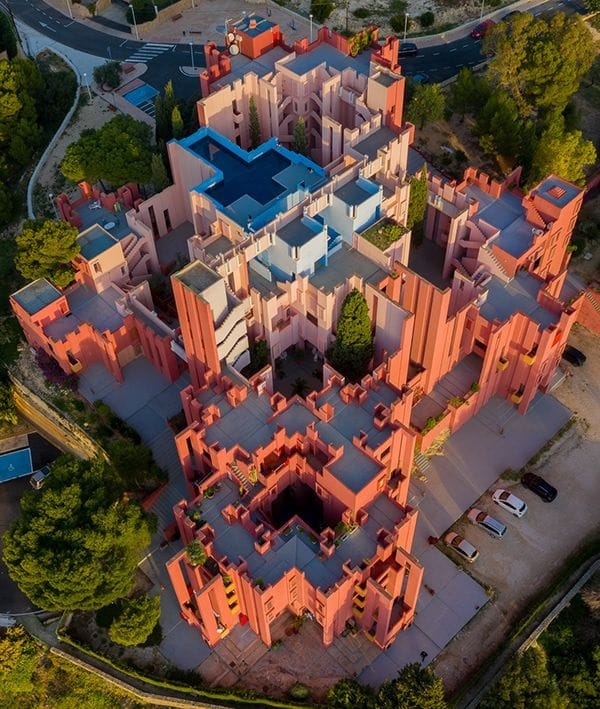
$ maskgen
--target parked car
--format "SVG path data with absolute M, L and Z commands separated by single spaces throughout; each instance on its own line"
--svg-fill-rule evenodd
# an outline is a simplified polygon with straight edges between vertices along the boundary
M 518 518 L 523 517 L 527 511 L 527 504 L 515 495 L 504 489 L 498 489 L 493 493 L 492 498 L 494 502 Z
M 574 366 L 578 367 L 583 365 L 586 360 L 586 355 L 582 352 L 574 347 L 567 345 L 564 350 L 562 355 L 563 359 L 564 359 Z
M 429 81 L 429 75 L 423 72 L 418 72 L 410 77 L 414 84 L 427 84 Z
M 475 547 L 457 533 L 451 532 L 444 537 L 444 543 L 452 549 L 469 563 L 473 563 L 479 556 L 479 552 Z
M 545 501 L 548 502 L 552 502 L 558 494 L 556 488 L 541 477 L 533 473 L 524 473 L 521 479 L 521 483 Z
M 502 539 L 507 531 L 507 527 L 502 523 L 478 508 L 472 508 L 467 512 L 467 517 L 471 522 L 485 531 L 492 536 L 496 538 Z
M 36 491 L 42 488 L 44 484 L 47 477 L 51 474 L 51 470 L 49 466 L 45 466 L 34 472 L 30 478 L 30 484 Z
M 486 20 L 475 27 L 471 32 L 471 37 L 475 39 L 482 39 L 487 33 L 491 27 L 495 25 L 495 22 L 492 20 Z
M 418 48 L 416 44 L 411 42 L 403 42 L 400 46 L 399 53 L 399 57 L 414 56 L 418 53 Z

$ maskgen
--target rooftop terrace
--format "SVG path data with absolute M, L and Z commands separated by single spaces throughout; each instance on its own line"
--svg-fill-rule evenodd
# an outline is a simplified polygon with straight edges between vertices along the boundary
M 373 160 L 377 155 L 378 149 L 382 148 L 398 137 L 397 134 L 385 126 L 381 127 L 353 146 L 353 149 L 362 155 L 367 155 L 369 160 Z
M 292 221 L 283 227 L 277 230 L 277 235 L 289 246 L 301 246 L 307 243 L 318 235 L 318 232 L 308 226 L 303 222 L 301 218 L 297 218 Z
M 285 63 L 285 67 L 297 75 L 301 76 L 321 65 L 324 64 L 341 72 L 345 69 L 351 68 L 364 75 L 368 75 L 369 57 L 369 52 L 363 52 L 355 57 L 347 56 L 328 44 L 322 44 L 309 52 L 297 56 Z
M 341 538 L 333 556 L 326 559 L 319 558 L 319 544 L 309 528 L 295 520 L 285 524 L 280 533 L 274 539 L 273 547 L 264 555 L 254 549 L 255 538 L 239 524 L 228 525 L 220 511 L 229 504 L 238 504 L 239 496 L 236 483 L 224 478 L 214 498 L 202 502 L 202 517 L 215 531 L 214 547 L 217 554 L 226 556 L 236 564 L 240 556 L 247 561 L 250 574 L 254 579 L 261 578 L 267 586 L 276 583 L 284 573 L 294 567 L 304 572 L 312 585 L 325 591 L 342 577 L 344 563 L 349 560 L 352 566 L 361 564 L 364 559 L 370 559 L 376 551 L 377 533 L 382 527 L 390 531 L 404 518 L 404 510 L 382 494 L 367 508 L 368 520 L 363 528 L 358 528 Z
M 113 333 L 123 325 L 123 317 L 118 313 L 115 302 L 123 296 L 122 292 L 113 285 L 98 294 L 81 284 L 66 294 L 67 300 L 70 310 L 68 314 L 46 326 L 44 330 L 46 335 L 55 340 L 62 340 L 68 333 L 78 329 L 82 323 L 88 323 L 97 331 L 101 333 L 108 331 Z
M 30 315 L 34 315 L 48 305 L 62 296 L 61 292 L 46 279 L 42 278 L 32 282 L 21 289 L 12 295 L 13 299 Z
M 114 237 L 105 229 L 98 224 L 95 224 L 79 234 L 77 241 L 80 246 L 80 252 L 82 257 L 89 261 L 95 258 L 118 243 L 118 240 Z
M 583 191 L 576 186 L 563 180 L 556 176 L 552 175 L 544 180 L 535 191 L 551 203 L 558 207 L 563 207 L 579 195 Z
M 487 285 L 488 295 L 486 302 L 480 307 L 480 312 L 483 317 L 490 321 L 497 319 L 505 322 L 513 313 L 520 312 L 528 316 L 545 328 L 554 323 L 558 322 L 559 316 L 541 306 L 536 300 L 540 287 L 544 285 L 542 281 L 523 271 L 519 271 L 515 277 L 506 284 L 494 276 Z
M 353 275 L 361 276 L 366 283 L 376 283 L 385 277 L 386 273 L 374 262 L 343 242 L 341 249 L 329 257 L 327 266 L 319 269 L 310 277 L 310 281 L 316 288 L 322 288 L 329 293 L 338 285 L 344 283 L 347 278 Z

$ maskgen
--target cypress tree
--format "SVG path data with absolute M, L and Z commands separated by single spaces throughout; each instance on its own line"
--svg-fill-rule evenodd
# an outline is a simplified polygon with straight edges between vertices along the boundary
M 249 101 L 249 126 L 250 146 L 252 150 L 256 148 L 262 143 L 260 123 L 258 112 L 254 98 L 252 96 Z
M 354 381 L 361 379 L 366 372 L 373 353 L 373 339 L 371 327 L 371 320 L 367 303 L 364 297 L 357 289 L 353 289 L 345 298 L 338 321 L 336 339 L 328 352 L 328 356 L 334 367 L 347 378 Z

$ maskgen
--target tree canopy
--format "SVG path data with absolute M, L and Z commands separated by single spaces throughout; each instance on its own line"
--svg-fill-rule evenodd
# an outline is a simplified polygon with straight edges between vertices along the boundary
M 428 123 L 439 120 L 444 117 L 445 102 L 445 98 L 438 84 L 418 84 L 415 89 L 412 97 L 408 104 L 406 116 L 407 120 L 415 124 L 421 129 Z
M 338 681 L 329 691 L 327 695 L 327 706 L 333 709 L 374 709 L 375 705 L 375 696 L 370 687 L 362 685 L 355 680 L 350 678 L 346 678 Z
M 33 603 L 46 610 L 87 610 L 100 608 L 130 593 L 134 582 L 134 574 L 142 551 L 150 542 L 152 523 L 138 505 L 124 498 L 114 473 L 106 463 L 99 459 L 82 461 L 64 455 L 54 463 L 52 472 L 41 491 L 26 493 L 21 500 L 21 515 L 11 526 L 3 539 L 4 545 L 3 556 L 10 576 Z
M 412 176 L 410 183 L 411 187 L 410 196 L 407 214 L 407 226 L 410 230 L 417 224 L 422 223 L 424 219 L 427 203 L 428 186 L 427 177 L 427 166 L 424 165 L 419 176 Z
M 384 682 L 379 691 L 376 705 L 378 709 L 424 709 L 446 709 L 447 705 L 444 699 L 442 680 L 436 676 L 431 668 L 422 668 L 419 663 L 410 663 L 402 668 L 396 679 Z
M 582 186 L 585 184 L 585 167 L 594 164 L 596 157 L 596 151 L 592 142 L 584 139 L 581 130 L 566 131 L 564 117 L 560 116 L 555 117 L 542 133 L 536 146 L 533 156 L 528 181 L 529 185 L 533 186 L 550 174 L 553 173 Z
M 119 615 L 114 619 L 109 628 L 108 633 L 112 641 L 123 646 L 139 645 L 145 642 L 152 633 L 160 619 L 160 596 L 149 597 L 145 595 L 121 602 Z
M 0 13 L 0 52 L 6 51 L 9 59 L 13 59 L 17 54 L 17 43 L 16 38 L 10 18 L 5 13 Z
M 310 7 L 310 11 L 316 22 L 323 23 L 327 20 L 335 8 L 335 3 L 331 0 L 311 0 Z
M 371 321 L 367 303 L 363 295 L 357 289 L 353 289 L 346 297 L 343 303 L 337 325 L 336 339 L 328 352 L 328 356 L 335 368 L 343 375 L 354 381 L 359 380 L 365 373 L 370 360 L 373 354 L 373 338 L 371 328 Z
M 36 648 L 31 638 L 25 631 L 22 626 L 16 626 L 11 628 L 7 628 L 0 637 L 0 683 L 2 690 L 11 695 L 30 694 L 34 688 L 32 677 L 37 663 Z
M 506 22 L 497 23 L 486 35 L 483 45 L 484 52 L 491 57 L 487 74 L 491 84 L 505 89 L 514 100 L 521 115 L 526 118 L 536 114 L 564 110 L 571 96 L 577 91 L 580 81 L 590 68 L 596 55 L 593 39 L 590 32 L 578 15 L 567 16 L 563 13 L 556 13 L 548 18 L 535 18 L 531 13 L 519 13 Z
M 65 222 L 50 220 L 28 220 L 20 233 L 16 238 L 17 250 L 15 261 L 16 267 L 23 277 L 32 280 L 39 278 L 46 278 L 59 287 L 66 287 L 73 279 L 73 270 L 70 263 L 79 253 L 80 247 L 77 241 L 78 230 Z
M 118 115 L 99 129 L 91 129 L 83 131 L 79 139 L 68 147 L 61 166 L 62 175 L 75 182 L 105 180 L 114 186 L 120 186 L 128 182 L 145 183 L 150 181 L 152 175 L 151 164 L 152 157 L 151 130 L 149 126 L 126 115 Z
M 120 85 L 122 70 L 120 62 L 116 61 L 108 61 L 94 69 L 93 76 L 96 83 L 101 86 L 106 86 L 111 89 L 115 89 Z

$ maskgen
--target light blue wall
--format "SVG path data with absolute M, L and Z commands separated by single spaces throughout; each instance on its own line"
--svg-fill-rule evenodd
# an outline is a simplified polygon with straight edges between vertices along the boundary
M 278 279 L 284 278 L 289 281 L 299 275 L 306 275 L 314 273 L 316 262 L 327 255 L 327 237 L 322 225 L 309 217 L 303 217 L 301 222 L 315 232 L 314 237 L 300 246 L 294 247 L 289 245 L 275 234 L 275 244 L 268 249 L 268 259 L 273 275 Z

